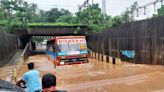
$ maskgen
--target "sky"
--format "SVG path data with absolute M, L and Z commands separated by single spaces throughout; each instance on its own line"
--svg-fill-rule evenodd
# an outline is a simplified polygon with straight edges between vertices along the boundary
M 38 5 L 39 9 L 46 10 L 50 10 L 52 8 L 62 8 L 67 9 L 74 14 L 74 13 L 78 11 L 78 6 L 83 4 L 84 1 L 87 1 L 85 0 L 24 0 L 30 3 L 34 3 Z M 136 1 L 138 2 L 139 6 L 141 6 L 149 3 L 153 1 L 156 1 L 154 0 L 106 0 L 106 11 L 107 15 L 109 15 L 114 16 L 119 15 L 129 7 Z M 153 13 L 154 14 L 157 12 L 154 12 L 154 7 L 153 5 L 149 5 L 151 6 L 147 7 L 146 14 L 145 16 L 143 10 L 140 10 L 139 15 L 139 17 L 136 17 L 136 20 L 139 20 L 151 17 Z M 99 3 L 101 9 L 102 7 L 102 0 L 93 0 L 94 3 Z M 157 3 L 156 6 L 156 8 L 159 8 L 161 5 L 161 3 Z M 92 0 L 89 0 L 89 1 L 91 5 Z

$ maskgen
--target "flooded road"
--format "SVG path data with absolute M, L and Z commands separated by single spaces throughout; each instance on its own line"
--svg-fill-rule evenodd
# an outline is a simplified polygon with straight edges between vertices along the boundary
M 71 65 L 58 67 L 55 69 L 53 65 L 48 59 L 45 55 L 38 55 L 34 56 L 30 56 L 27 62 L 34 62 L 37 70 L 41 71 L 41 78 L 44 74 L 48 73 L 52 73 L 56 75 L 57 77 L 57 88 L 66 90 L 69 92 L 164 92 L 164 66 L 157 65 L 153 65 L 135 64 L 123 62 L 122 65 L 114 65 L 104 62 L 100 62 L 94 59 L 89 59 L 90 62 L 86 64 Z M 19 77 L 20 79 L 23 74 L 23 73 L 27 71 L 27 67 L 25 63 L 19 72 Z

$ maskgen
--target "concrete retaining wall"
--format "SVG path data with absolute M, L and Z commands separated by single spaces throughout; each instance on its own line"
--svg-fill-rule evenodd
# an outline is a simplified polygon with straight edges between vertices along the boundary
M 6 64 L 9 63 L 9 62 L 17 50 L 17 45 L 18 41 L 17 40 L 17 36 L 10 34 L 4 32 L 0 30 L 0 67 L 1 67 Z

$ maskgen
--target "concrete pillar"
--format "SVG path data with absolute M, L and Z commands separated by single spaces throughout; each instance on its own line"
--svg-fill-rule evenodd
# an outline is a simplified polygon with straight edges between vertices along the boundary
M 107 56 L 105 55 L 103 55 L 103 61 L 106 62 L 107 62 Z
M 109 56 L 109 63 L 112 64 L 114 63 L 111 61 L 113 61 L 111 56 Z
M 98 55 L 99 56 L 97 52 L 96 54 L 96 59 L 98 59 Z
M 94 52 L 92 50 L 92 58 L 94 58 Z
M 99 54 L 99 61 L 101 61 L 101 55 L 103 54 Z
M 92 58 L 95 58 L 94 53 L 92 50 Z
M 116 65 L 121 65 L 121 59 L 119 58 L 115 58 L 116 62 Z

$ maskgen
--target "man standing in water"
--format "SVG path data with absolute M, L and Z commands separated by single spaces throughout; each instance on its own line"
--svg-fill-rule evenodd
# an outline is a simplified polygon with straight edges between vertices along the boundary
M 29 71 L 24 74 L 21 80 L 20 80 L 15 84 L 19 86 L 22 82 L 25 82 L 27 84 L 27 88 L 28 92 L 41 92 L 42 89 L 41 84 L 39 78 L 39 74 L 40 76 L 39 71 L 35 70 L 34 67 L 34 63 L 28 63 L 28 67 Z

